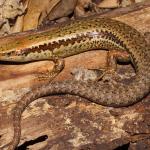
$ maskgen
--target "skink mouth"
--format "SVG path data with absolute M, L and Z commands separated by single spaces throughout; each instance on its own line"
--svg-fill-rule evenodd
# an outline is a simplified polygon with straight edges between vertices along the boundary
M 11 56 L 13 53 L 13 51 L 9 51 L 5 52 L 7 51 L 2 51 L 1 53 L 0 51 L 0 56 L 1 56 L 5 57 L 3 56 L 7 57 Z
M 17 57 L 15 53 L 15 51 L 10 51 L 6 52 L 0 52 L 0 61 L 14 61 L 18 58 Z

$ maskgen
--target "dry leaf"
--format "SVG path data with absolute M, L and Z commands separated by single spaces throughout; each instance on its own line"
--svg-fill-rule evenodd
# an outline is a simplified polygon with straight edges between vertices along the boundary
M 60 0 L 43 0 L 45 1 L 37 0 L 28 0 L 28 9 L 26 14 L 24 18 L 23 31 L 33 29 L 33 28 L 37 28 L 37 27 L 47 15 L 48 12 L 46 12 L 50 10 L 48 9 L 52 9 Z
M 21 0 L 7 0 L 3 3 L 2 8 L 2 16 L 3 18 L 7 18 L 14 19 L 15 17 L 24 13 L 25 9 L 21 2 L 19 1 Z
M 11 33 L 21 32 L 22 31 L 23 23 L 23 17 L 25 16 L 18 16 L 15 24 L 11 29 Z
M 115 8 L 120 6 L 120 4 L 118 0 L 106 0 L 102 1 L 102 2 L 98 4 L 98 7 L 103 8 Z
M 91 3 L 92 5 L 92 1 L 90 0 L 78 0 L 77 7 L 76 5 L 75 12 L 75 16 L 78 17 L 85 17 L 89 15 L 89 13 L 88 13 L 84 10 L 90 6 Z
M 48 17 L 49 20 L 59 19 L 57 18 L 65 17 L 71 14 L 74 10 L 77 4 L 77 0 L 62 0 L 54 7 L 53 8 L 49 14 Z
M 71 13 L 73 12 L 75 5 L 77 0 L 43 0 L 45 1 L 37 0 L 29 0 L 28 3 L 28 10 L 26 16 L 25 14 L 24 20 L 23 31 L 28 30 L 35 28 L 37 28 L 38 25 L 40 25 L 45 17 L 50 20 L 51 20 L 62 17 L 67 16 Z
M 12 33 L 11 31 L 10 24 L 9 20 L 12 19 L 12 20 L 23 14 L 25 12 L 25 8 L 21 2 L 21 0 L 1 0 L 0 3 L 0 22 L 3 22 L 2 26 L 0 26 L 0 35 L 5 35 L 6 33 L 9 34 L 7 33 Z

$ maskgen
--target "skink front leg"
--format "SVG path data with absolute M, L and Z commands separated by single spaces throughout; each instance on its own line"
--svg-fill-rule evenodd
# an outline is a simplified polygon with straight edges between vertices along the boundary
M 54 66 L 52 70 L 47 69 L 47 72 L 40 73 L 38 76 L 38 80 L 40 81 L 49 80 L 50 83 L 63 69 L 65 64 L 64 61 L 64 59 L 56 57 L 57 56 L 53 55 L 50 60 L 51 61 L 55 62 L 54 63 Z

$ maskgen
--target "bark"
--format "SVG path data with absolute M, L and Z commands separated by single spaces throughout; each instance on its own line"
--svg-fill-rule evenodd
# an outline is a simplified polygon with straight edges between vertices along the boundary
M 120 147 L 127 149 L 128 148 L 132 150 L 137 149 L 148 149 L 150 144 L 150 94 L 140 102 L 132 106 L 124 108 L 118 108 L 118 109 L 106 107 L 91 103 L 84 99 L 74 96 L 65 95 L 63 96 L 50 96 L 41 98 L 37 101 L 32 103 L 23 114 L 22 121 L 22 135 L 19 149 L 28 147 L 33 150 L 36 149 L 86 149 L 98 149 L 111 150 Z M 36 77 L 38 73 L 44 72 L 48 69 L 52 69 L 53 64 L 48 61 L 43 61 L 41 62 L 37 62 L 25 64 L 1 64 L 0 67 L 1 72 L 0 77 L 0 131 L 0 146 L 7 144 L 12 138 L 13 133 L 12 122 L 12 110 L 18 100 L 28 91 L 33 87 L 41 85 L 43 82 L 38 81 Z M 62 80 L 72 78 L 70 73 L 73 68 L 78 67 L 84 67 L 92 69 L 102 68 L 106 66 L 107 51 L 92 51 L 70 57 L 65 59 L 66 65 L 64 70 L 59 74 L 55 80 Z M 116 10 L 115 19 L 122 21 L 134 27 L 142 33 L 149 32 L 150 26 L 150 6 L 144 7 L 130 11 L 128 13 L 121 15 Z M 131 71 L 131 66 L 119 66 L 119 72 Z M 2 43 L 9 39 L 11 40 L 15 37 L 1 40 Z M 25 36 L 22 34 L 18 36 Z M 15 35 L 17 38 L 18 34 Z M 131 9 L 127 8 L 126 10 Z

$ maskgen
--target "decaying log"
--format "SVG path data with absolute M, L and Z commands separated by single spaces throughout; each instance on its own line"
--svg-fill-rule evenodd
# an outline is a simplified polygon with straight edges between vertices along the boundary
M 84 99 L 73 96 L 65 95 L 63 96 L 50 96 L 41 98 L 37 101 L 32 103 L 23 114 L 22 121 L 22 134 L 20 146 L 20 149 L 27 146 L 32 150 L 43 149 L 92 149 L 92 150 L 97 149 L 111 150 L 121 146 L 127 149 L 128 148 L 132 150 L 137 149 L 149 149 L 150 141 L 150 95 L 145 98 L 140 102 L 132 106 L 125 108 L 119 108 L 117 109 L 106 107 L 91 103 Z M 16 103 L 20 98 L 22 96 L 33 87 L 43 84 L 36 79 L 36 75 L 39 73 L 44 72 L 48 69 L 52 69 L 53 65 L 48 61 L 43 61 L 41 62 L 37 62 L 26 64 L 16 64 L 12 65 L 4 64 L 0 65 L 1 74 L 0 75 L 0 115 L 0 146 L 7 144 L 12 138 L 13 133 L 11 112 Z M 66 63 L 65 68 L 55 80 L 62 80 L 72 78 L 70 73 L 74 67 L 84 67 L 92 69 L 102 68 L 105 67 L 107 54 L 105 51 L 92 51 L 70 57 L 65 59 Z M 150 7 L 148 7 L 114 18 L 133 26 L 144 34 L 144 32 L 149 32 L 150 26 L 150 18 L 148 14 L 150 14 Z M 130 66 L 123 66 L 120 70 L 124 72 L 130 70 Z

